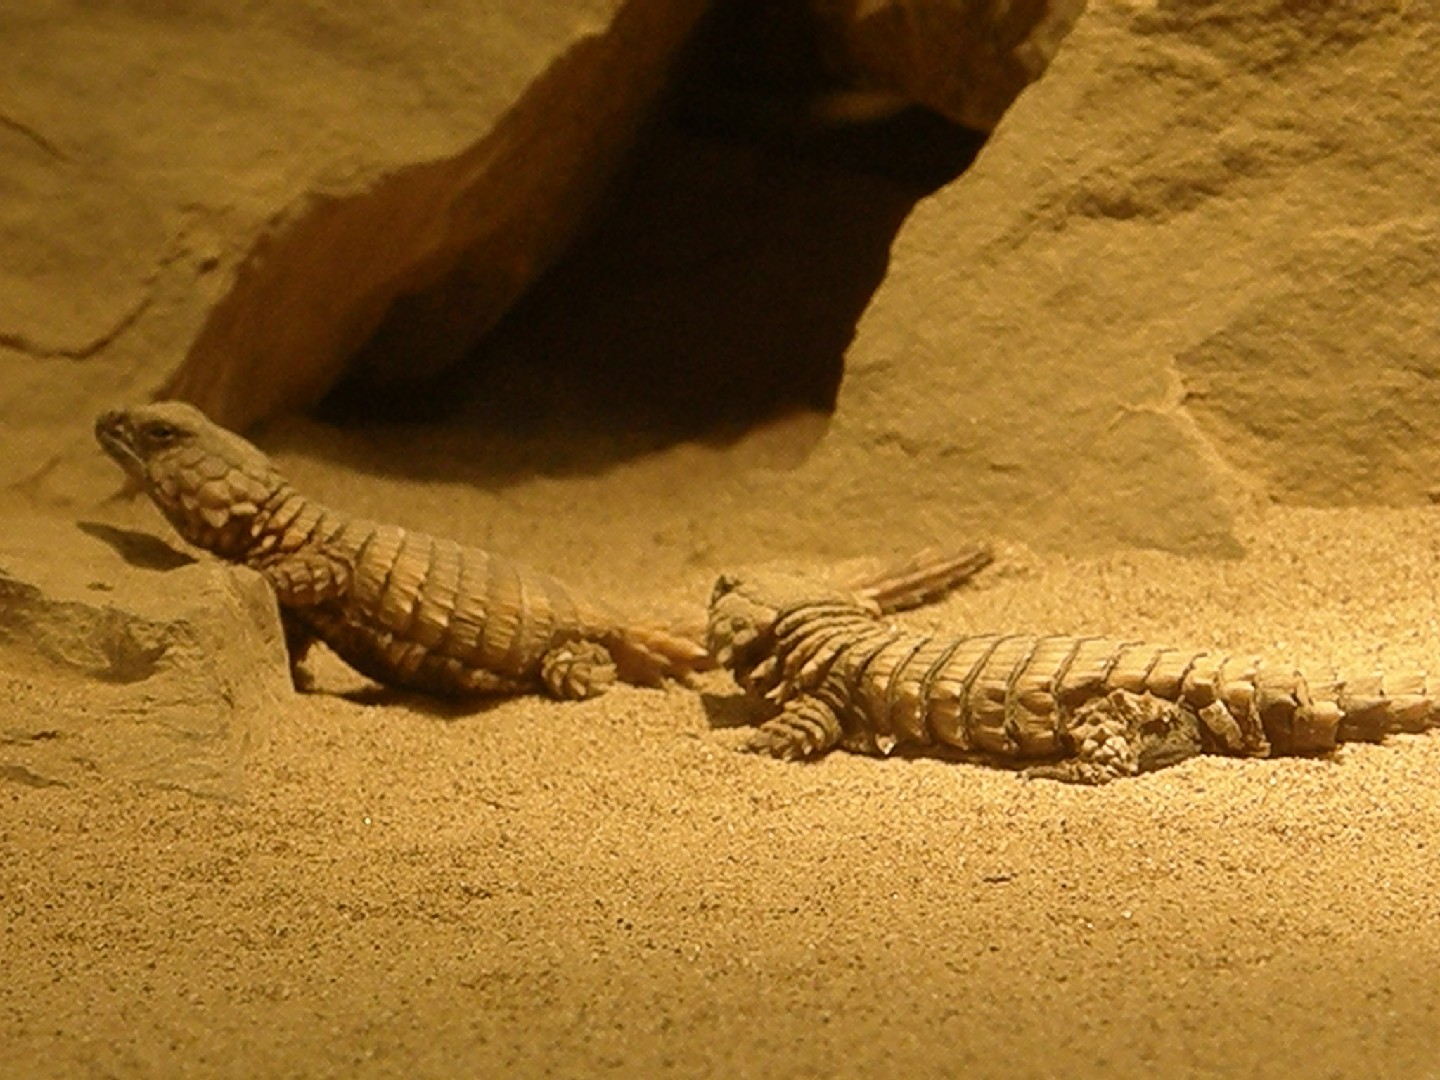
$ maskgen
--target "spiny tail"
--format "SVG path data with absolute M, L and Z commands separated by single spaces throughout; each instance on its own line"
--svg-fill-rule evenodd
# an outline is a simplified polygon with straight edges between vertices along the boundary
M 1338 711 L 1338 741 L 1378 742 L 1388 735 L 1400 733 L 1416 733 L 1440 726 L 1440 679 L 1421 673 L 1372 673 L 1364 675 L 1310 682 L 1305 689 L 1318 699 L 1332 701 Z
M 684 681 L 694 672 L 714 668 L 714 661 L 699 640 L 656 627 L 627 626 L 613 632 L 604 642 L 615 661 L 619 679 L 633 685 L 658 686 L 667 678 Z
M 927 548 L 882 570 L 849 582 L 848 587 L 860 597 L 875 604 L 882 615 L 908 610 L 937 600 L 965 583 L 993 561 L 993 552 L 988 545 L 973 545 L 958 549 Z

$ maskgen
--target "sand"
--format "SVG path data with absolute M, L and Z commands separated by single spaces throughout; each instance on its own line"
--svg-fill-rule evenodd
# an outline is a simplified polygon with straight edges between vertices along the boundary
M 635 49 L 640 23 L 544 17 L 497 34 L 469 2 L 416 14 L 385 2 L 251 5 L 243 17 L 155 3 L 96 22 L 92 4 L 10 20 L 0 214 L 0 542 L 24 532 L 14 508 L 176 539 L 149 505 L 101 502 L 116 479 L 88 434 L 96 411 L 147 396 L 188 360 L 195 395 L 233 420 L 288 416 L 255 433 L 304 491 L 344 509 L 515 553 L 638 610 L 696 612 L 719 570 L 773 559 L 813 566 L 991 531 L 1012 541 L 974 586 L 906 620 L 929 629 L 1088 632 L 1291 657 L 1306 666 L 1440 670 L 1435 339 L 1436 22 L 1424 4 L 1092 4 L 1047 75 L 1024 93 L 966 175 L 915 201 L 975 152 L 974 140 L 924 138 L 897 188 L 904 147 L 871 146 L 869 168 L 663 134 L 634 157 L 616 204 L 486 339 L 476 364 L 401 428 L 407 389 L 350 388 L 350 428 L 294 419 L 390 310 L 361 367 L 441 363 L 449 321 L 424 318 L 429 301 L 481 327 L 540 271 L 615 162 L 638 100 L 699 3 L 539 5 L 654 14 L 667 28 Z M 134 727 L 100 718 L 124 690 L 44 667 L 0 628 L 0 1077 L 382 1077 L 547 1076 L 1379 1077 L 1440 1080 L 1440 732 L 1305 760 L 1202 759 L 1101 789 L 1025 781 L 1003 769 L 920 758 L 783 764 L 736 753 L 754 716 L 725 677 L 565 704 L 527 697 L 456 715 L 375 688 L 323 656 L 315 688 L 257 716 L 235 799 L 125 780 L 101 752 L 48 785 L 16 730 L 103 728 L 83 745 L 112 748 Z M 660 440 L 627 437 L 637 419 L 670 424 Z
M 878 760 L 841 753 L 796 766 L 735 753 L 753 714 L 719 673 L 694 688 L 620 689 L 584 704 L 523 698 L 455 716 L 374 690 L 328 655 L 318 664 L 318 687 L 266 717 L 246 764 L 246 797 L 233 803 L 97 777 L 87 785 L 38 787 L 0 775 L 1 1042 L 6 1076 L 1066 1076 L 1440 1077 L 1439 733 L 1345 748 L 1328 760 L 1200 760 L 1098 789 L 1023 780 L 1007 770 L 921 758 Z M 1415 668 L 1440 654 L 1440 567 L 1433 510 L 1268 510 L 1244 523 L 1245 558 L 1220 562 L 1133 551 L 1080 559 L 1008 545 L 975 586 L 907 620 L 929 628 L 1106 632 L 1295 657 L 1306 664 Z M 633 597 L 662 604 L 703 593 L 714 570 L 699 559 L 630 578 Z M 601 531 L 645 549 L 654 524 L 624 513 Z M 556 536 L 528 557 L 564 567 L 575 536 Z M 168 536 L 148 506 L 133 507 L 134 520 Z M 349 479 L 351 500 L 375 485 Z

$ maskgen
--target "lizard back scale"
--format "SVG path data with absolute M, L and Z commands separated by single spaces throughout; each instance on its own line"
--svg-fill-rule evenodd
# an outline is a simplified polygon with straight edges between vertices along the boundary
M 1440 726 L 1440 683 L 1418 674 L 1310 681 L 1295 668 L 1249 659 L 1098 637 L 987 634 L 951 637 L 918 635 L 880 622 L 864 599 L 791 578 L 724 578 L 718 581 L 710 603 L 707 642 L 718 662 L 732 672 L 743 689 L 778 708 L 778 714 L 760 726 L 747 749 L 785 759 L 811 758 L 837 746 L 860 753 L 887 754 L 903 746 L 945 748 L 995 763 L 1031 764 L 1030 775 L 1095 784 L 1149 770 L 1204 752 L 1257 756 L 1325 753 L 1342 741 L 1378 741 L 1388 734 Z
M 296 681 L 304 681 L 300 666 L 311 643 L 321 639 L 357 671 L 382 683 L 441 696 L 498 695 L 544 690 L 559 698 L 585 698 L 601 692 L 615 680 L 650 685 L 709 665 L 700 643 L 664 629 L 626 622 L 605 606 L 582 597 L 558 579 L 514 560 L 447 539 L 347 515 L 309 500 L 294 489 L 259 449 L 184 402 L 162 402 L 104 413 L 94 428 L 101 446 L 149 496 L 185 540 L 224 559 L 256 568 L 276 590 Z

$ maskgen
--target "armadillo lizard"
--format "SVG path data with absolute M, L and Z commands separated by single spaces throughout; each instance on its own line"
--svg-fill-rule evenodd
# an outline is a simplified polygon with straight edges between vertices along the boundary
M 838 745 L 851 751 L 887 754 L 899 746 L 938 747 L 997 763 L 1034 763 L 1028 775 L 1092 784 L 1155 769 L 1203 752 L 1257 756 L 1324 753 L 1341 741 L 1378 741 L 1387 734 L 1440 726 L 1440 686 L 1421 675 L 1309 681 L 1292 668 L 1221 655 L 1102 638 L 989 634 L 948 638 L 918 635 L 880 622 L 867 598 L 776 575 L 768 578 L 721 577 L 710 601 L 707 640 L 711 652 L 746 691 L 779 707 L 779 713 L 760 726 L 746 749 L 786 759 L 810 758 Z
M 311 643 L 321 639 L 356 670 L 382 683 L 442 696 L 495 695 L 544 690 L 559 698 L 585 698 L 601 692 L 616 679 L 644 685 L 683 675 L 709 662 L 701 645 L 676 633 L 626 622 L 605 607 L 578 596 L 560 580 L 512 560 L 449 540 L 349 516 L 310 501 L 297 492 L 256 447 L 182 402 L 164 402 L 104 413 L 94 427 L 100 444 L 151 498 L 185 540 L 224 559 L 254 567 L 272 584 L 278 597 L 297 684 L 305 681 L 300 666 Z

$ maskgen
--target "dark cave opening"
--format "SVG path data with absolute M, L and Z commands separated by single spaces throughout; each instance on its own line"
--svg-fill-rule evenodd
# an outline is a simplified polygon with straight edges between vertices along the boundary
M 598 436 L 610 450 L 576 444 L 577 468 L 595 468 L 595 453 L 618 457 L 681 441 L 725 442 L 766 421 L 798 411 L 832 412 L 855 326 L 886 271 L 891 243 L 916 201 L 964 172 L 985 137 L 914 105 L 865 116 L 835 116 L 830 103 L 848 100 L 828 71 L 802 3 L 737 0 L 716 6 L 694 37 L 665 106 L 643 135 L 590 226 L 462 363 L 435 379 L 377 387 L 354 375 L 341 380 L 316 410 L 320 419 L 337 425 L 458 424 L 515 439 Z

